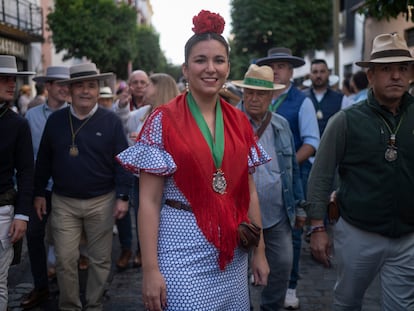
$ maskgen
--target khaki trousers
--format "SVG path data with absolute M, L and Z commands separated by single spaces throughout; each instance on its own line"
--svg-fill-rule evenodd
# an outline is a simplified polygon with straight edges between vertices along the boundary
M 13 219 L 14 211 L 14 207 L 11 205 L 0 206 L 0 311 L 6 311 L 8 303 L 8 286 L 7 288 L 8 271 L 11 263 L 13 259 L 13 249 L 10 237 L 8 236 L 8 232 Z
M 57 278 L 60 292 L 59 299 L 59 310 L 82 310 L 82 306 L 79 293 L 78 261 L 79 257 L 79 245 L 83 230 L 86 234 L 89 263 L 86 291 L 86 305 L 84 310 L 103 310 L 102 300 L 106 282 L 110 272 L 111 264 L 112 238 L 112 230 L 114 222 L 113 211 L 115 200 L 115 191 L 101 196 L 89 199 L 79 199 L 61 196 L 53 193 L 52 198 L 52 209 L 51 226 L 55 249 Z

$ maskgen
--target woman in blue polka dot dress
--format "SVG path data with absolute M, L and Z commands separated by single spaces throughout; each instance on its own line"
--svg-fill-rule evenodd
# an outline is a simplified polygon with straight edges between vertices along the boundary
M 268 162 L 270 158 L 255 140 L 251 127 L 244 114 L 220 98 L 219 93 L 229 74 L 229 46 L 221 34 L 224 28 L 224 20 L 220 15 L 203 10 L 193 18 L 194 34 L 187 42 L 185 48 L 185 62 L 182 69 L 188 85 L 188 90 L 168 103 L 157 108 L 148 118 L 135 145 L 118 155 L 117 159 L 126 168 L 140 176 L 140 207 L 138 217 L 139 234 L 142 256 L 143 285 L 142 294 L 146 310 L 232 310 L 237 311 L 250 310 L 247 278 L 248 254 L 238 247 L 237 226 L 244 221 L 251 221 L 261 226 L 259 203 L 252 176 L 255 166 Z M 252 250 L 251 266 L 257 285 L 266 285 L 269 269 L 264 252 L 264 245 L 262 237 L 259 245 Z

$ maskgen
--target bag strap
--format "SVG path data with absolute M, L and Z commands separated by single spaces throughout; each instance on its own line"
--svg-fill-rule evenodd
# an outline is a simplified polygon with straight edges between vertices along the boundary
M 272 114 L 272 112 L 268 111 L 267 112 L 265 119 L 262 123 L 260 127 L 257 130 L 255 134 L 259 139 L 263 133 L 270 122 Z

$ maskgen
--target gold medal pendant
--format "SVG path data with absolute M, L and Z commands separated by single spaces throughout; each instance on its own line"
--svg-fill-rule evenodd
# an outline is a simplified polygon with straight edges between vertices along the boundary
M 69 155 L 73 157 L 77 157 L 79 155 L 79 151 L 76 145 L 72 145 L 70 146 Z
M 323 112 L 319 109 L 318 111 L 317 109 L 316 116 L 318 120 L 324 119 L 323 118 Z
M 392 162 L 396 160 L 397 158 L 397 148 L 395 144 L 396 142 L 396 135 L 392 133 L 391 133 L 386 151 L 385 152 L 385 158 L 388 162 Z
M 398 156 L 397 153 L 397 148 L 394 146 L 393 145 L 389 145 L 386 150 L 385 153 L 385 158 L 388 162 L 392 162 L 396 160 Z
M 220 169 L 218 169 L 213 175 L 212 186 L 214 191 L 220 194 L 224 194 L 226 190 L 227 184 L 223 171 Z

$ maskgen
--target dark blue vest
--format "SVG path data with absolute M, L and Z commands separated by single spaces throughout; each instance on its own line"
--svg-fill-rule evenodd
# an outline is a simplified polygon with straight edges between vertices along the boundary
M 304 94 L 295 87 L 293 85 L 288 92 L 287 96 L 278 108 L 277 107 L 276 113 L 283 116 L 284 118 L 288 120 L 294 139 L 295 147 L 296 151 L 302 146 L 303 142 L 301 138 L 299 127 L 299 111 L 303 102 L 306 98 Z
M 312 89 L 308 89 L 302 92 L 311 99 L 314 105 L 316 111 L 320 110 L 322 112 L 323 118 L 321 119 L 318 118 L 318 122 L 320 134 L 322 136 L 324 130 L 330 117 L 340 110 L 343 98 L 343 94 L 330 89 L 328 89 L 319 104 Z

